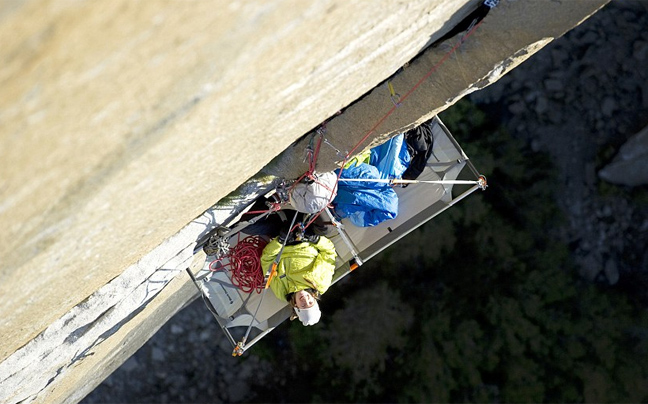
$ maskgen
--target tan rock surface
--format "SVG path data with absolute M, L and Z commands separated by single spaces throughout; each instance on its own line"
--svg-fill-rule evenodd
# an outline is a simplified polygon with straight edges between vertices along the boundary
M 299 137 L 376 86 L 460 20 L 478 1 L 352 2 L 335 0 L 309 3 L 298 1 L 202 2 L 50 1 L 3 2 L 0 8 L 0 61 L 0 259 L 0 365 L 35 359 L 26 354 L 18 361 L 14 353 L 60 322 L 62 331 L 90 302 L 100 307 L 93 295 L 111 280 L 121 282 L 125 269 L 140 269 L 148 276 L 192 242 L 193 230 L 183 243 L 161 245 L 255 173 Z M 385 123 L 375 135 L 388 135 L 443 109 L 462 96 L 494 80 L 601 7 L 607 0 L 563 2 L 503 0 L 471 39 Z M 71 368 L 61 380 L 25 390 L 19 398 L 29 401 L 76 401 L 95 384 L 139 345 L 192 295 L 188 293 L 169 305 L 169 290 L 183 289 L 188 278 L 178 277 L 126 325 L 94 339 L 93 351 L 75 358 L 74 367 L 64 354 L 52 371 L 58 377 L 65 366 Z M 355 144 L 392 103 L 380 87 L 328 125 L 331 139 L 343 149 Z M 448 50 L 440 45 L 393 80 L 397 89 L 407 89 Z M 303 148 L 298 147 L 277 159 L 269 172 L 299 172 Z M 91 370 L 104 369 L 92 382 L 83 375 Z M 329 151 L 321 160 L 330 165 L 335 158 Z M 157 309 L 155 326 L 145 319 Z M 119 300 L 119 289 L 113 286 L 111 298 Z M 0 378 L 0 398 L 8 395 Z
M 0 100 L 2 115 L 1 157 L 3 176 L 0 251 L 2 263 L 2 305 L 0 360 L 89 295 L 238 186 L 311 127 L 374 86 L 422 48 L 453 7 L 445 3 L 443 15 L 432 13 L 440 5 L 423 1 L 404 6 L 369 7 L 369 3 L 325 2 L 309 5 L 299 1 L 234 3 L 226 2 L 90 2 L 28 2 L 4 15 L 0 36 L 11 40 L 2 49 L 2 96 Z M 465 1 L 454 1 L 455 9 Z

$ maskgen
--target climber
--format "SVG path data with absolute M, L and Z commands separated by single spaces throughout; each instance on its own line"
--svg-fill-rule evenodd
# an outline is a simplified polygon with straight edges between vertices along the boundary
M 304 326 L 313 325 L 319 321 L 321 314 L 318 302 L 320 295 L 325 293 L 331 284 L 335 268 L 336 253 L 334 245 L 327 237 L 316 234 L 308 227 L 301 235 L 299 230 L 292 232 L 285 228 L 281 230 L 279 236 L 271 240 L 269 244 L 265 247 L 261 256 L 261 267 L 265 269 L 271 268 L 279 256 L 278 262 L 276 266 L 276 275 L 272 276 L 269 285 L 277 298 L 290 303 L 294 312 L 290 320 L 298 318 Z

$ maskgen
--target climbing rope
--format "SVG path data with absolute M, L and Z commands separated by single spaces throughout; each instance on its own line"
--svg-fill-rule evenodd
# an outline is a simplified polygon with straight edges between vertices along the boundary
M 324 123 L 316 130 L 317 142 L 313 147 L 315 136 L 311 137 L 309 145 L 306 149 L 306 155 L 305 160 L 308 159 L 309 169 L 293 183 L 289 190 L 290 195 L 297 184 L 307 179 L 321 186 L 330 193 L 331 197 L 326 206 L 330 205 L 334 191 L 337 186 L 337 179 L 336 183 L 332 189 L 328 186 L 317 179 L 315 172 L 318 158 L 322 142 L 324 141 L 328 143 L 324 137 L 325 132 L 326 134 L 326 123 Z M 299 228 L 302 234 L 307 227 L 320 215 L 323 210 L 322 209 L 304 225 L 303 223 L 297 223 L 289 229 L 289 234 Z
M 234 247 L 230 249 L 226 255 L 210 263 L 209 268 L 212 272 L 224 270 L 229 270 L 231 274 L 232 284 L 244 292 L 249 293 L 256 291 L 256 293 L 261 293 L 265 286 L 264 277 L 261 267 L 260 258 L 267 241 L 259 236 L 249 236 L 244 239 L 238 241 Z M 222 262 L 227 259 L 227 264 Z
M 309 144 L 306 149 L 306 155 L 304 161 L 308 160 L 309 167 L 307 171 L 298 178 L 289 189 L 288 193 L 291 193 L 296 185 L 307 178 L 311 180 L 316 181 L 316 177 L 314 176 L 316 165 L 317 160 L 321 146 L 323 135 L 325 131 L 325 127 L 322 125 L 317 131 L 318 139 L 317 143 L 314 147 L 313 143 L 314 137 L 311 137 Z
M 402 96 L 395 91 L 391 81 L 387 80 L 387 85 L 393 105 L 374 125 L 352 149 L 345 155 L 338 171 L 336 182 L 336 187 L 339 182 L 345 165 L 348 160 L 356 151 L 382 123 L 402 105 L 439 67 L 447 61 L 466 40 L 469 37 L 477 30 L 484 19 L 472 24 L 467 31 L 455 45 L 416 83 Z M 295 185 L 306 178 L 316 181 L 314 174 L 316 166 L 319 150 L 326 128 L 326 121 L 316 131 L 319 137 L 316 149 L 312 147 L 313 137 L 306 151 L 307 157 L 309 161 L 309 169 L 295 183 Z M 305 229 L 321 214 L 324 209 L 313 216 L 302 228 Z M 491 8 L 497 5 L 498 0 L 486 0 L 487 6 Z M 331 189 L 331 195 L 326 207 L 330 207 L 333 199 L 333 193 Z M 326 139 L 324 139 L 326 143 L 333 147 Z M 297 226 L 291 229 L 291 231 L 295 230 Z
M 268 201 L 267 204 L 269 208 L 268 210 L 259 210 L 244 212 L 247 214 L 262 214 L 270 212 L 270 213 L 279 211 L 281 208 L 281 203 L 279 202 L 272 202 Z
M 246 342 L 270 282 L 276 274 L 276 268 L 286 243 L 284 242 L 280 251 L 268 272 L 267 281 L 264 283 L 264 276 L 260 267 L 259 257 L 265 244 L 260 238 L 255 236 L 254 241 L 246 242 L 250 237 L 239 242 L 230 255 L 233 283 L 243 289 L 255 290 L 259 293 L 263 292 L 246 333 L 236 345 L 232 355 L 237 356 L 242 355 L 246 348 Z M 345 165 L 347 161 L 367 138 L 443 63 L 449 58 L 464 41 L 468 37 L 479 27 L 481 21 L 474 25 L 458 44 L 453 47 L 419 82 L 402 97 L 396 92 L 389 81 L 388 86 L 393 107 L 376 123 L 344 158 L 336 180 L 337 185 Z M 316 182 L 315 171 L 317 159 L 322 141 L 334 148 L 336 148 L 323 137 L 326 130 L 325 121 L 317 131 L 319 138 L 315 147 L 313 147 L 313 136 L 306 150 L 306 158 L 309 163 L 308 171 L 299 178 L 287 192 L 291 193 L 295 185 L 306 178 Z M 333 198 L 333 191 L 326 207 L 314 214 L 306 224 L 295 223 L 298 214 L 296 211 L 290 227 L 290 232 L 298 228 L 303 232 L 320 214 L 330 206 Z M 351 270 L 355 269 L 359 263 L 357 262 L 352 265 Z M 260 285 L 256 274 L 260 275 Z M 499 0 L 487 0 L 495 3 Z M 215 261 L 210 264 L 210 270 L 213 263 L 219 261 Z M 254 279 L 248 282 L 248 278 Z M 336 149 L 339 155 L 340 150 Z
M 406 99 L 410 97 L 415 90 L 419 87 L 444 63 L 448 60 L 465 41 L 470 36 L 476 31 L 483 21 L 481 20 L 470 29 L 461 40 L 456 43 L 418 82 L 406 93 L 400 97 L 398 105 L 402 105 Z M 345 160 L 352 156 L 360 146 L 371 134 L 375 132 L 378 127 L 390 116 L 395 112 L 398 106 L 394 105 L 376 123 L 354 147 L 351 151 L 348 152 Z M 342 169 L 341 167 L 340 174 Z

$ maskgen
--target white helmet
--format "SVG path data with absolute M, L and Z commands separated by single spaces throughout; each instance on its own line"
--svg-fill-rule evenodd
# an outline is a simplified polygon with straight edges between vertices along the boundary
M 296 307 L 293 309 L 304 326 L 314 325 L 320 320 L 321 316 L 321 312 L 319 306 L 317 302 L 311 307 L 304 309 L 300 309 Z

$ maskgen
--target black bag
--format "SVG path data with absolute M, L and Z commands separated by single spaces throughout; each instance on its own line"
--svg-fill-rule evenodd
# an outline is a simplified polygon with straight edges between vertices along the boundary
M 411 159 L 410 165 L 404 173 L 402 177 L 403 179 L 414 180 L 422 173 L 433 150 L 433 144 L 432 123 L 429 121 L 406 132 L 404 136 Z

